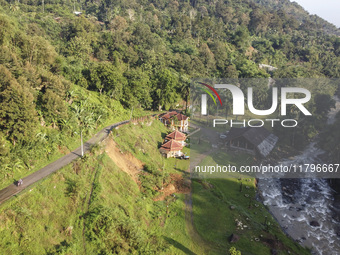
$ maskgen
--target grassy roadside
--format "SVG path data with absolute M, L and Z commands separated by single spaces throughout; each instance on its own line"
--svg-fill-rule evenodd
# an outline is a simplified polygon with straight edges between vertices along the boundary
M 29 165 L 20 165 L 6 171 L 11 173 L 10 177 L 6 176 L 0 180 L 0 190 L 20 179 L 42 168 L 74 150 L 80 146 L 80 139 L 79 130 L 73 130 L 73 134 L 69 135 L 65 134 L 58 129 L 47 128 L 46 130 L 41 132 L 41 134 L 45 134 L 52 143 L 50 145 L 48 140 L 44 144 L 44 151 L 38 151 L 40 148 L 35 148 L 25 149 L 24 155 L 26 155 L 29 159 Z M 136 109 L 132 112 L 128 109 L 124 109 L 120 103 L 110 99 L 102 97 L 96 92 L 86 90 L 74 84 L 72 92 L 74 95 L 75 99 L 80 99 L 76 97 L 86 98 L 89 103 L 99 108 L 105 108 L 108 113 L 109 111 L 108 117 L 98 124 L 95 129 L 90 129 L 83 133 L 83 141 L 85 142 L 98 132 L 105 127 L 118 122 L 130 119 L 130 117 L 139 117 L 158 113 L 157 112 L 145 111 L 141 109 Z
M 0 245 L 0 252 L 4 254 L 83 254 L 85 249 L 89 255 L 100 252 L 104 254 L 112 252 L 123 254 L 145 253 L 160 254 L 225 254 L 232 245 L 245 254 L 269 254 L 274 245 L 279 254 L 310 254 L 307 250 L 302 248 L 285 235 L 263 205 L 255 201 L 256 190 L 254 179 L 212 179 L 196 180 L 192 181 L 193 193 L 193 229 L 206 241 L 200 244 L 188 230 L 188 222 L 185 211 L 186 194 L 176 194 L 161 201 L 154 200 L 161 191 L 146 192 L 142 180 L 136 183 L 130 176 L 117 167 L 101 148 L 96 148 L 97 152 L 91 153 L 83 159 L 78 160 L 34 185 L 18 196 L 13 198 L 0 207 L 0 237 L 3 241 Z M 163 159 L 157 148 L 168 131 L 158 120 L 141 124 L 129 124 L 114 130 L 112 137 L 124 154 L 128 152 L 147 165 L 152 165 L 168 175 L 184 174 L 189 166 L 189 161 L 177 159 Z M 150 175 L 149 183 L 155 183 L 150 189 L 157 187 L 157 179 L 165 177 L 156 172 Z M 232 162 L 241 164 L 243 158 L 230 155 L 226 158 Z M 241 238 L 234 244 L 230 244 L 228 238 L 233 233 Z M 210 154 L 204 160 L 209 161 L 219 159 L 221 155 Z M 208 150 L 208 145 L 200 152 L 191 151 L 191 155 Z M 237 226 L 236 219 L 243 223 L 243 229 Z M 240 191 L 241 181 L 244 189 Z
M 193 242 L 186 230 L 184 194 L 176 194 L 163 201 L 155 201 L 144 193 L 140 191 L 140 187 L 125 173 L 118 168 L 105 153 L 92 153 L 83 159 L 78 160 L 45 179 L 40 181 L 16 197 L 12 198 L 0 208 L 0 237 L 3 241 L 0 245 L 0 252 L 4 254 L 83 254 L 85 248 L 88 254 L 101 252 L 105 254 L 114 251 L 120 254 L 142 253 L 173 254 L 203 254 L 203 249 L 200 245 Z M 132 132 L 140 132 L 140 127 L 127 125 L 118 130 L 122 137 Z M 165 168 L 172 173 L 178 173 L 179 170 L 186 169 L 189 161 L 182 160 L 177 162 L 177 168 Z M 155 133 L 153 128 L 158 129 L 158 122 L 154 122 L 156 127 L 148 127 L 146 131 L 161 140 L 161 132 Z M 172 165 L 174 161 L 170 161 L 166 166 Z M 154 152 L 158 150 L 157 146 Z

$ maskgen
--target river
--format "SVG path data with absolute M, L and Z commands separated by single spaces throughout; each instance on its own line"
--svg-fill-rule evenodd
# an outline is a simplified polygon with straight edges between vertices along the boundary
M 326 255 L 340 255 L 340 234 L 339 201 L 335 202 L 335 192 L 330 186 L 327 180 L 323 179 L 282 179 L 268 178 L 266 179 L 260 179 L 258 183 L 259 192 L 265 204 L 287 234 L 304 246 L 311 248 L 313 254 Z M 316 147 L 316 142 L 311 142 L 300 155 L 288 160 L 284 160 L 278 163 L 290 165 L 290 164 L 319 163 L 323 161 L 318 157 L 325 152 Z M 338 97 L 333 97 L 336 101 L 336 108 L 332 109 L 328 116 L 328 124 L 333 124 L 336 113 L 340 110 L 340 101 Z

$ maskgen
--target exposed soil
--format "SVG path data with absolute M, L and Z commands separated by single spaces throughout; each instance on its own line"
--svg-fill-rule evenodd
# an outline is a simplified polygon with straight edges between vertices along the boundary
M 114 141 L 114 140 L 109 138 L 106 142 L 105 151 L 112 160 L 121 170 L 125 172 L 139 185 L 138 176 L 144 167 L 144 164 L 130 153 L 128 152 L 123 153 Z M 153 200 L 160 201 L 165 200 L 165 198 L 175 193 L 181 193 L 186 194 L 190 192 L 190 186 L 186 180 L 185 180 L 181 174 L 170 174 L 170 180 L 169 184 L 161 190 L 158 190 L 161 194 Z
M 181 174 L 171 174 L 170 177 L 171 180 L 169 184 L 161 190 L 158 191 L 161 192 L 161 195 L 157 196 L 154 200 L 155 201 L 161 201 L 165 199 L 167 197 L 174 193 L 179 193 L 188 194 L 190 191 L 190 184 L 185 180 Z
M 137 183 L 138 181 L 138 175 L 143 168 L 144 168 L 144 164 L 130 153 L 129 152 L 125 152 L 125 153 L 121 152 L 117 145 L 113 140 L 113 139 L 109 138 L 106 142 L 105 151 L 107 154 L 112 160 L 121 170 L 125 172 Z
M 65 155 L 69 153 L 70 153 L 70 151 L 66 146 L 62 146 L 58 145 L 58 149 L 61 154 Z

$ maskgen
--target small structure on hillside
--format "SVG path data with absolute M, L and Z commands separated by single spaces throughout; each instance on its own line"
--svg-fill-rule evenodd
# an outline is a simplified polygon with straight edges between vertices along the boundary
M 274 148 L 279 138 L 273 134 L 263 127 L 256 127 L 236 128 L 232 127 L 229 132 L 226 139 L 226 145 L 231 148 L 241 150 L 254 155 L 259 155 L 263 157 L 267 157 Z
M 270 65 L 264 64 L 259 64 L 259 68 L 263 69 L 267 69 L 267 70 L 272 72 L 273 71 L 277 70 L 279 68 Z
M 170 140 L 162 145 L 159 150 L 163 156 L 167 157 L 165 158 L 178 157 L 182 157 L 183 155 L 184 154 L 180 151 L 182 150 L 184 146 L 181 143 L 174 140 Z
M 173 116 L 179 114 L 175 111 L 171 111 L 173 112 L 169 112 L 164 114 L 159 118 L 161 122 L 165 125 L 170 125 L 171 123 L 171 119 Z
M 172 129 L 173 130 L 178 130 L 182 132 L 186 132 L 188 131 L 189 123 L 189 117 L 180 113 L 176 112 L 177 111 L 173 111 L 163 115 L 160 117 L 160 121 L 165 125 Z
M 166 136 L 164 142 L 166 142 L 172 140 L 173 140 L 180 143 L 184 146 L 185 146 L 185 142 L 186 138 L 187 138 L 185 134 L 177 130 L 176 130 L 172 132 Z

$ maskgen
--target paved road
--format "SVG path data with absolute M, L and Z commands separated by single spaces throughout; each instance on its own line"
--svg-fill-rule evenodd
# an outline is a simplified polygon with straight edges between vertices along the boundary
M 42 179 L 54 172 L 62 168 L 81 156 L 81 149 L 80 147 L 75 150 L 50 164 L 39 170 L 24 178 L 23 179 L 23 185 L 19 186 L 19 187 L 14 184 L 12 184 L 5 188 L 0 191 L 0 204 L 17 194 L 29 186 L 37 181 Z M 106 127 L 100 131 L 94 136 L 86 142 L 84 144 L 84 153 L 88 151 L 91 147 L 93 145 L 104 140 L 109 134 L 112 129 L 118 126 L 130 122 L 128 121 L 124 121 L 122 122 L 116 123 Z

